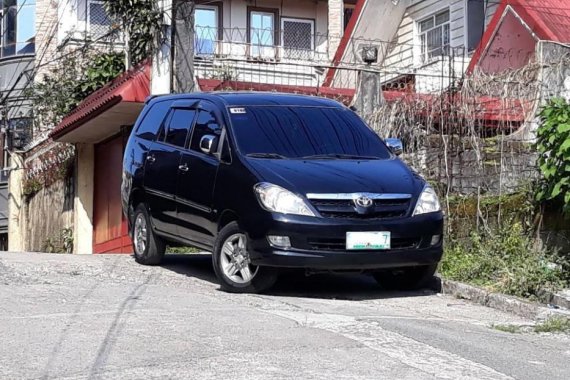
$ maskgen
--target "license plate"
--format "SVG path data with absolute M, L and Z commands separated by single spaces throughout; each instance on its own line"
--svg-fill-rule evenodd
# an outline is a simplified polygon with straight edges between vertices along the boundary
M 346 250 L 385 250 L 390 249 L 391 237 L 391 232 L 346 232 Z

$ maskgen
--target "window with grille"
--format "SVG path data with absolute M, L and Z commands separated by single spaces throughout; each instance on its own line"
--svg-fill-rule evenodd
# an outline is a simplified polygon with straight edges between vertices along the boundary
M 282 45 L 287 56 L 291 58 L 310 58 L 307 54 L 314 50 L 314 21 L 310 20 L 289 18 L 281 18 L 282 41 Z
M 94 38 L 102 37 L 110 33 L 112 24 L 112 20 L 109 16 L 105 9 L 103 1 L 89 0 L 89 29 L 91 37 Z
M 445 10 L 423 20 L 418 23 L 418 30 L 421 49 L 421 62 L 424 63 L 428 62 L 435 58 L 445 55 L 449 53 L 450 39 L 450 14 L 449 10 Z

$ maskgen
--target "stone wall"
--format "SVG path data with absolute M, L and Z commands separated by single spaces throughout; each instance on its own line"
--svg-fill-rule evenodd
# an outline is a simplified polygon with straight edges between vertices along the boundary
M 24 247 L 24 251 L 48 251 L 52 250 L 61 251 L 65 242 L 62 239 L 66 229 L 73 229 L 74 180 L 72 176 L 64 180 L 59 180 L 55 182 L 48 187 L 42 189 L 31 197 L 26 199 L 24 209 L 26 224 Z

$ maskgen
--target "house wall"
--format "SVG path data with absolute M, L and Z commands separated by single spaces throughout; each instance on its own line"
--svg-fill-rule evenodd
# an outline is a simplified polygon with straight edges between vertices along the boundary
M 489 74 L 496 73 L 509 69 L 517 69 L 522 67 L 527 64 L 534 55 L 537 41 L 530 31 L 513 12 L 511 9 L 507 10 L 487 48 L 478 62 L 478 68 L 482 71 Z
M 466 0 L 412 0 L 406 11 L 392 40 L 384 64 L 386 72 L 383 79 L 388 81 L 405 74 L 416 74 L 416 92 L 431 92 L 438 91 L 448 86 L 452 78 L 461 76 L 468 66 L 471 53 L 466 51 L 466 30 L 465 26 L 466 6 Z M 450 44 L 453 58 L 436 59 L 428 64 L 422 64 L 420 56 L 421 52 L 420 42 L 417 36 L 416 23 L 434 14 L 447 8 L 450 10 Z M 486 23 L 489 22 L 497 7 L 495 3 L 491 3 L 486 9 Z
M 58 12 L 58 5 L 66 3 L 74 0 L 62 0 L 58 2 L 51 0 L 36 0 L 36 35 L 35 39 L 36 53 L 36 57 L 35 64 L 37 68 L 35 78 L 36 81 L 42 79 L 44 74 L 54 65 L 49 63 L 57 52 L 57 47 L 58 41 L 57 37 L 59 17 Z
M 223 5 L 223 40 L 219 44 L 216 51 L 217 57 L 209 57 L 195 60 L 196 74 L 199 78 L 231 79 L 245 82 L 275 84 L 310 86 L 317 86 L 322 80 L 321 71 L 312 66 L 318 63 L 328 64 L 331 53 L 328 36 L 329 30 L 328 26 L 329 10 L 327 1 L 268 0 L 259 0 L 254 3 L 241 0 L 224 0 Z M 247 40 L 248 34 L 247 26 L 248 6 L 276 9 L 279 14 L 278 29 L 281 30 L 281 17 L 290 17 L 314 20 L 314 50 L 305 56 L 292 58 L 288 57 L 280 47 L 266 49 L 268 56 L 262 60 L 253 62 L 249 56 Z M 279 46 L 281 41 L 276 41 Z

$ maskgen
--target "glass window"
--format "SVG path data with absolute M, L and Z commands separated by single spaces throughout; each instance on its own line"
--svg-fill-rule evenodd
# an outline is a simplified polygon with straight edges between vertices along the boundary
M 275 18 L 275 14 L 268 12 L 252 11 L 250 15 L 250 41 L 253 46 L 274 46 Z
M 197 6 L 195 13 L 195 53 L 201 55 L 212 55 L 215 51 L 215 44 L 218 39 L 218 7 L 212 6 Z
M 170 102 L 168 101 L 161 102 L 155 103 L 145 116 L 143 120 L 137 129 L 136 136 L 148 140 L 153 141 L 156 137 L 161 126 L 170 108 Z
M 379 137 L 353 112 L 347 109 L 315 107 L 256 106 L 241 108 L 239 113 L 230 112 L 236 143 L 243 154 L 262 153 L 278 154 L 290 158 L 298 158 L 317 155 L 335 155 L 335 154 L 372 157 L 383 159 L 390 158 L 390 153 Z
M 36 0 L 6 0 L 1 1 L 0 14 L 1 21 L 0 25 L 1 35 L 0 43 L 1 49 L 1 56 L 4 57 L 20 54 L 33 54 L 35 51 L 35 12 Z
M 189 131 L 192 125 L 196 111 L 188 109 L 175 109 L 169 122 L 168 128 L 166 133 L 165 142 L 172 145 L 180 147 L 185 147 L 186 139 Z
M 193 151 L 201 152 L 200 147 L 200 141 L 204 135 L 219 135 L 221 131 L 221 128 L 214 114 L 208 111 L 204 110 L 200 110 L 197 117 L 192 136 L 190 147 Z
M 450 44 L 450 14 L 449 10 L 445 10 L 427 18 L 417 23 L 421 48 L 421 62 L 424 63 L 428 62 L 434 58 L 448 53 Z

